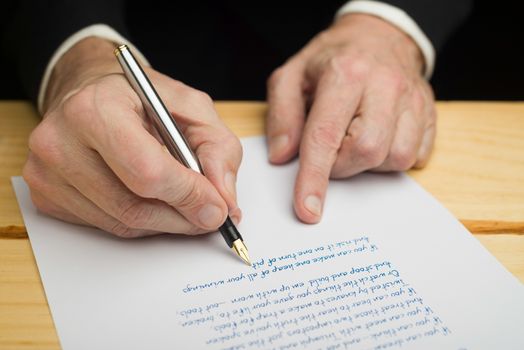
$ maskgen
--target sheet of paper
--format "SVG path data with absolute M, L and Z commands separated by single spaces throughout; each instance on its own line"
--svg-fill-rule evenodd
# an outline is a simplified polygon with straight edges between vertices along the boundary
M 190 238 L 167 235 L 145 239 L 123 240 L 95 229 L 71 225 L 40 214 L 31 203 L 28 189 L 22 179 L 14 177 L 13 182 L 23 214 L 58 334 L 64 349 L 404 349 L 524 349 L 524 290 L 522 284 L 508 272 L 435 200 L 405 174 L 366 174 L 330 184 L 322 222 L 316 225 L 305 225 L 296 220 L 291 206 L 296 163 L 276 168 L 267 164 L 264 138 L 243 139 L 244 159 L 238 179 L 239 201 L 245 217 L 239 226 L 252 257 L 253 267 L 243 265 L 226 246 L 219 233 Z

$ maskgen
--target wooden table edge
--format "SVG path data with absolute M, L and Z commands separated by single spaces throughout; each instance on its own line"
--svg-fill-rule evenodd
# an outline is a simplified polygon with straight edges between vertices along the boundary
M 504 221 L 479 220 L 458 219 L 472 234 L 511 234 L 524 235 L 524 222 Z M 0 239 L 27 239 L 28 235 L 25 226 L 10 225 L 8 226 L 0 227 Z

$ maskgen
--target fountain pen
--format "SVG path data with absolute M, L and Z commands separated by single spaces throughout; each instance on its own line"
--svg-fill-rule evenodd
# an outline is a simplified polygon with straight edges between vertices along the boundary
M 121 66 L 128 81 L 139 97 L 147 114 L 163 140 L 168 151 L 180 162 L 187 167 L 203 175 L 204 173 L 198 159 L 190 147 L 186 139 L 182 133 L 140 65 L 126 45 L 122 45 L 116 48 L 114 52 Z M 225 221 L 220 227 L 219 230 L 228 245 L 246 264 L 251 265 L 249 258 L 247 249 L 239 232 L 228 215 Z

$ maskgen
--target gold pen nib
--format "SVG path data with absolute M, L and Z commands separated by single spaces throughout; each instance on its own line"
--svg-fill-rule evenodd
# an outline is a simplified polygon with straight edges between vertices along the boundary
M 233 244 L 232 248 L 235 252 L 247 265 L 251 266 L 251 263 L 249 258 L 247 249 L 242 240 L 238 239 L 233 242 Z

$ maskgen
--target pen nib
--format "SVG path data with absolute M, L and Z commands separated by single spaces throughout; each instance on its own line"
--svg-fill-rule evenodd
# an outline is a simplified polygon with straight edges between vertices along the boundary
M 233 242 L 232 250 L 233 249 L 236 253 L 247 265 L 251 266 L 251 263 L 249 258 L 247 249 L 242 240 L 238 239 Z

